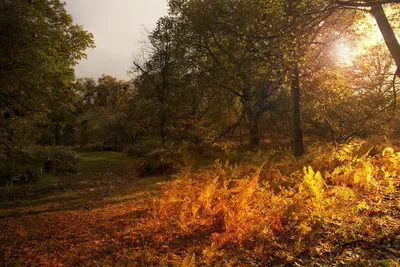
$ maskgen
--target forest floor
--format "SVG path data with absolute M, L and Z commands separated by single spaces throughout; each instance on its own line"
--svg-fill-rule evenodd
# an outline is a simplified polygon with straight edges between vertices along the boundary
M 117 256 L 128 248 L 132 248 L 131 232 L 142 221 L 153 198 L 157 193 L 160 187 L 170 177 L 150 177 L 139 179 L 135 177 L 134 170 L 135 160 L 116 152 L 91 152 L 80 154 L 81 159 L 78 167 L 79 173 L 55 177 L 50 176 L 40 184 L 9 189 L 3 188 L 1 193 L 0 212 L 0 244 L 1 254 L 0 265 L 11 266 L 56 266 L 101 265 L 110 258 L 114 263 Z
M 184 266 L 197 266 L 194 256 L 187 250 L 206 240 L 202 236 L 186 237 L 173 237 L 175 245 L 167 245 L 151 241 L 141 230 L 152 217 L 150 210 L 155 200 L 159 195 L 161 187 L 174 178 L 169 176 L 158 176 L 139 178 L 135 176 L 135 165 L 137 160 L 116 152 L 89 152 L 80 154 L 79 173 L 59 176 L 49 176 L 37 185 L 27 185 L 17 188 L 0 188 L 0 265 L 5 266 Z M 241 255 L 235 252 L 236 261 L 229 263 L 229 251 L 223 261 L 209 265 L 230 266 L 339 266 L 347 265 L 362 266 L 400 266 L 400 229 L 398 224 L 400 220 L 400 187 L 395 192 L 387 195 L 380 205 L 380 211 L 369 215 L 381 218 L 389 216 L 392 222 L 382 226 L 384 234 L 370 238 L 353 238 L 349 242 L 337 244 L 326 253 L 320 250 L 324 245 L 321 241 L 318 247 L 308 253 L 295 255 L 298 260 L 288 261 L 283 260 L 282 251 L 276 253 L 276 258 L 263 263 L 250 259 L 252 255 L 243 250 Z

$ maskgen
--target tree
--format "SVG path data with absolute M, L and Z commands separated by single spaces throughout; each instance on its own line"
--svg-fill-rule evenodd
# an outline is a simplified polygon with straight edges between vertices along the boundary
M 17 1 L 1 1 L 0 6 L 0 123 L 1 130 L 0 135 L 1 144 L 7 144 L 14 142 L 18 136 L 25 140 L 29 136 L 26 132 L 38 118 L 45 115 L 49 112 L 68 107 L 76 96 L 73 89 L 75 77 L 73 68 L 79 60 L 86 56 L 84 50 L 90 47 L 94 47 L 93 36 L 78 25 L 74 24 L 71 17 L 65 10 L 65 4 L 58 0 L 48 0 L 26 1 L 19 0 Z
M 352 16 L 344 16 L 334 10 L 329 2 L 323 1 L 311 1 L 305 0 L 299 1 L 285 0 L 281 12 L 284 18 L 283 23 L 276 35 L 280 36 L 283 49 L 288 67 L 289 80 L 291 93 L 291 99 L 292 141 L 292 147 L 293 153 L 296 157 L 300 156 L 304 153 L 303 136 L 303 132 L 301 122 L 301 88 L 304 66 L 308 64 L 307 60 L 314 60 L 318 55 L 314 50 L 320 50 L 325 48 L 327 42 L 331 42 L 339 36 L 344 31 L 348 28 L 348 22 L 353 20 Z M 316 54 L 314 58 L 309 58 L 312 53 Z
M 87 145 L 90 143 L 99 143 L 104 147 L 106 146 L 115 149 L 120 149 L 122 145 L 129 143 L 130 141 L 129 131 L 127 123 L 127 115 L 129 102 L 132 97 L 132 86 L 130 82 L 120 80 L 108 75 L 103 75 L 96 81 L 91 78 L 78 79 L 78 83 L 85 93 L 81 97 L 82 102 L 77 120 L 78 133 L 77 140 L 81 145 Z
M 142 64 L 137 60 L 133 60 L 133 74 L 138 74 L 140 76 L 136 81 L 137 87 L 140 88 L 137 83 L 141 80 L 141 82 L 149 85 L 154 90 L 149 90 L 150 98 L 154 98 L 159 105 L 158 113 L 159 125 L 159 133 L 161 144 L 165 145 L 167 138 L 167 105 L 170 92 L 170 88 L 171 84 L 170 80 L 172 73 L 171 61 L 173 56 L 172 53 L 173 42 L 172 30 L 172 21 L 167 17 L 159 19 L 156 29 L 148 36 L 151 48 L 151 57 Z
M 131 96 L 132 92 L 132 88 L 130 83 L 122 80 L 119 80 L 114 77 L 104 74 L 96 81 L 91 78 L 84 78 L 78 80 L 81 85 L 85 88 L 85 93 L 83 99 L 84 103 L 88 109 L 96 107 L 108 107 L 115 108 L 122 107 Z
M 269 36 L 274 25 L 279 25 L 281 18 L 279 11 L 280 6 L 273 3 L 246 1 L 218 0 L 220 1 L 170 1 L 170 6 L 173 14 L 185 25 L 184 29 L 191 38 L 187 38 L 189 48 L 196 56 L 194 60 L 195 69 L 200 69 L 214 84 L 217 89 L 230 93 L 231 103 L 239 103 L 235 107 L 238 119 L 226 129 L 222 129 L 221 137 L 237 129 L 239 125 L 244 123 L 247 129 L 246 137 L 251 147 L 258 146 L 262 137 L 261 130 L 261 118 L 272 107 L 271 98 L 283 84 L 285 68 L 282 63 L 283 55 L 279 45 L 274 36 Z
M 187 0 L 169 0 L 170 14 L 159 21 L 157 27 L 149 36 L 151 51 L 144 62 L 134 61 L 134 82 L 136 103 L 140 104 L 142 113 L 135 120 L 139 125 L 146 120 L 148 126 L 158 133 L 162 144 L 167 140 L 175 141 L 177 136 L 181 135 L 183 139 L 190 137 L 194 142 L 198 142 L 202 127 L 211 129 L 215 136 L 214 141 L 225 136 L 234 136 L 238 131 L 240 137 L 244 136 L 252 147 L 258 146 L 265 134 L 264 129 L 269 128 L 266 124 L 276 123 L 277 113 L 283 114 L 289 105 L 278 101 L 288 100 L 289 91 L 291 96 L 290 106 L 292 113 L 283 118 L 291 117 L 291 126 L 280 124 L 286 129 L 290 128 L 292 133 L 292 145 L 294 156 L 300 156 L 304 153 L 301 106 L 301 91 L 303 86 L 310 86 L 307 76 L 312 71 L 310 67 L 321 59 L 321 55 L 327 52 L 333 42 L 352 31 L 352 27 L 360 16 L 360 12 L 350 12 L 346 9 L 338 8 L 338 1 L 308 0 L 295 1 L 289 0 L 257 1 L 245 0 L 207 0 L 203 1 Z M 329 77 L 336 81 L 353 81 L 347 77 L 340 77 L 322 72 L 320 77 Z M 346 89 L 354 102 L 362 95 L 353 95 L 355 84 Z M 366 98 L 364 93 L 358 104 L 366 103 Z M 320 86 L 330 91 L 332 87 Z M 313 102 L 322 100 L 316 97 Z M 340 73 L 332 69 L 333 74 Z M 213 117 L 208 114 L 219 114 Z
M 313 75 L 304 80 L 304 114 L 303 119 L 306 133 L 310 136 L 315 136 L 320 139 L 336 143 L 345 142 L 355 137 L 363 137 L 373 134 L 379 134 L 383 131 L 382 126 L 390 120 L 393 115 L 393 102 L 392 77 L 393 65 L 390 55 L 382 43 L 370 47 L 363 53 L 354 58 L 352 62 L 346 62 L 326 50 L 317 63 L 309 68 Z
M 385 4 L 399 4 L 400 2 L 399 0 L 366 0 L 360 1 L 346 0 L 341 1 L 335 1 L 339 8 L 356 8 L 356 9 L 371 13 L 374 17 L 378 25 L 383 37 L 386 44 L 395 62 L 397 67 L 397 76 L 400 77 L 400 45 L 392 28 L 384 11 L 383 6 Z

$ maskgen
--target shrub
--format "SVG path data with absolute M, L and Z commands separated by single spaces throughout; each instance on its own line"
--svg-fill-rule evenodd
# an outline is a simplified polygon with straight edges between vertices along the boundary
M 213 146 L 213 145 L 206 143 L 192 144 L 194 143 L 185 143 L 184 145 L 184 149 L 189 153 L 193 155 L 206 156 L 204 157 L 212 156 L 212 153 L 216 153 L 224 151 L 221 148 L 216 145 Z
M 47 173 L 55 172 L 56 173 L 74 173 L 77 171 L 76 166 L 78 161 L 76 153 L 67 148 L 55 147 L 48 146 L 50 147 L 36 147 L 36 153 L 35 158 L 43 163 L 41 168 Z
M 150 139 L 148 140 L 143 140 L 134 144 L 126 145 L 123 150 L 123 152 L 127 154 L 128 156 L 139 157 L 144 157 L 156 150 L 160 149 L 162 146 L 158 140 Z
M 93 143 L 92 143 L 82 146 L 81 146 L 77 149 L 84 152 L 96 152 L 103 151 L 103 143 L 97 142 Z
M 242 148 L 231 145 L 225 145 L 222 149 L 224 153 L 223 159 L 228 161 L 232 164 L 244 164 L 261 165 L 267 162 L 273 162 L 279 159 L 288 157 L 292 157 L 289 151 L 271 149 L 273 150 L 264 150 L 260 149 L 256 150 L 249 150 L 245 148 Z
M 177 173 L 181 169 L 183 165 L 183 157 L 180 151 L 172 147 L 167 148 L 162 148 L 153 150 L 146 154 L 145 158 L 141 159 L 138 164 L 137 170 L 138 176 L 143 177 L 153 175 L 157 175 Z
M 24 184 L 37 182 L 43 173 L 59 173 L 76 172 L 77 159 L 76 154 L 69 149 L 57 147 L 50 147 L 35 146 L 27 148 L 10 150 L 6 154 L 2 155 L 2 159 L 0 163 L 0 184 Z
M 141 157 L 145 155 L 146 153 L 143 148 L 137 145 L 128 145 L 124 148 L 123 152 L 127 155 L 133 157 Z
M 75 147 L 76 150 L 84 152 L 94 152 L 109 151 L 113 151 L 118 152 L 123 151 L 123 148 L 119 146 L 109 144 L 98 142 L 93 142 L 95 143 L 90 143 L 88 144 Z
M 148 227 L 149 233 L 156 234 L 158 243 L 163 236 L 167 240 L 174 236 L 198 236 L 200 232 L 208 241 L 208 246 L 203 250 L 202 261 L 207 264 L 207 258 L 218 254 L 217 250 L 234 249 L 238 247 L 254 251 L 259 244 L 264 248 L 258 256 L 268 258 L 265 247 L 285 248 L 296 253 L 312 249 L 328 231 L 333 236 L 331 242 L 338 242 L 341 238 L 348 242 L 348 226 L 356 223 L 365 225 L 357 228 L 360 234 L 368 236 L 368 231 L 374 228 L 367 225 L 372 224 L 370 214 L 376 204 L 383 199 L 384 194 L 392 193 L 400 173 L 400 153 L 395 153 L 392 148 L 388 147 L 378 151 L 372 156 L 365 142 L 357 142 L 336 147 L 316 148 L 307 156 L 298 161 L 290 157 L 270 166 L 257 167 L 249 164 L 236 165 L 218 163 L 213 169 L 200 172 L 179 174 L 176 180 L 170 182 L 163 187 L 161 197 L 155 201 Z M 291 170 L 294 164 L 298 168 L 288 173 L 282 173 L 280 169 Z M 303 161 L 309 164 L 300 167 Z

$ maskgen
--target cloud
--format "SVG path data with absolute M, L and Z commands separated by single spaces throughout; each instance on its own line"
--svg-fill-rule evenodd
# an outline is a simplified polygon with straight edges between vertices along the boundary
M 87 52 L 88 56 L 88 60 L 83 60 L 76 68 L 76 73 L 77 77 L 92 77 L 97 78 L 102 74 L 108 74 L 116 77 L 120 79 L 130 79 L 126 73 L 131 67 L 132 54 L 140 50 L 141 45 L 140 41 L 144 39 L 143 32 L 143 27 L 150 30 L 154 28 L 158 19 L 167 14 L 167 4 L 165 0 L 66 0 L 67 5 L 66 8 L 73 18 L 75 23 L 83 25 L 86 30 L 94 34 L 95 40 L 96 48 Z

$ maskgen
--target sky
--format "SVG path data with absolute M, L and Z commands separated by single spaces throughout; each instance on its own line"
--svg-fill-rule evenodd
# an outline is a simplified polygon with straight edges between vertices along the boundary
M 139 53 L 141 46 L 140 42 L 146 39 L 146 30 L 152 30 L 156 25 L 157 19 L 167 14 L 167 0 L 65 0 L 67 12 L 72 15 L 74 22 L 80 25 L 83 25 L 84 29 L 92 33 L 94 37 L 96 48 L 87 50 L 88 59 L 82 61 L 75 67 L 76 77 L 92 77 L 96 79 L 103 74 L 111 75 L 119 79 L 126 80 L 130 79 L 126 72 L 130 69 L 134 54 Z

